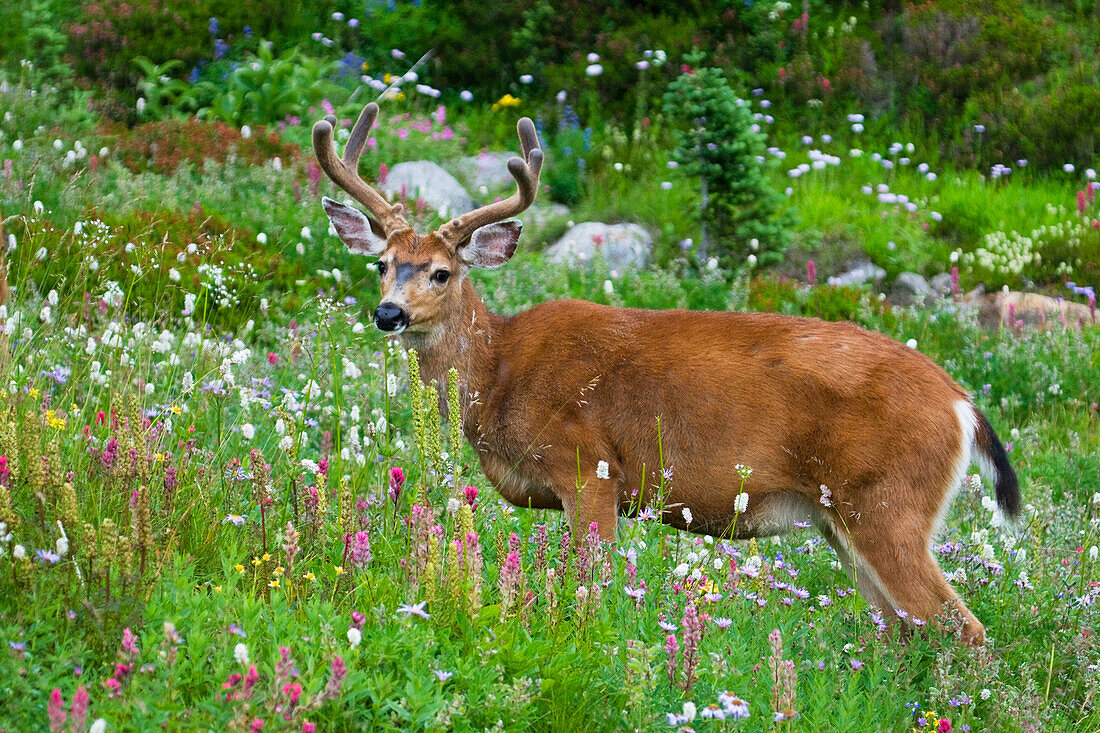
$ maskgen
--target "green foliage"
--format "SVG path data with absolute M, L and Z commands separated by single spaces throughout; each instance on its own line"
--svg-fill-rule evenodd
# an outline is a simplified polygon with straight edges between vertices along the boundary
M 736 95 L 720 69 L 701 68 L 683 74 L 669 86 L 664 103 L 665 114 L 674 121 L 677 146 L 673 154 L 686 174 L 700 179 L 703 192 L 700 214 L 704 228 L 700 253 L 702 257 L 716 256 L 725 268 L 738 267 L 751 255 L 764 265 L 777 263 L 790 240 L 789 216 L 781 206 L 779 196 L 772 188 L 758 159 L 764 152 L 764 136 L 753 129 L 755 124 L 748 104 Z M 695 55 L 689 62 L 695 63 L 701 58 Z
M 25 72 L 29 71 L 36 82 L 56 83 L 70 77 L 72 73 L 63 58 L 68 39 L 59 29 L 60 22 L 68 15 L 63 4 L 44 0 L 11 0 L 0 7 L 0 26 L 4 31 L 0 36 L 0 68 L 12 72 L 21 68 Z
M 69 39 L 69 60 L 78 79 L 128 103 L 135 99 L 133 92 L 139 79 L 134 59 L 144 58 L 156 66 L 176 59 L 184 72 L 216 55 L 216 42 L 239 42 L 244 38 L 246 25 L 258 37 L 280 37 L 285 27 L 297 23 L 301 13 L 297 7 L 292 13 L 286 0 L 278 0 L 274 4 L 251 0 L 200 0 L 184 3 L 167 2 L 163 0 L 135 3 L 124 0 L 97 0 L 82 4 L 80 13 L 65 29 Z M 217 26 L 212 26 L 211 19 L 217 19 Z
M 338 66 L 335 62 L 307 56 L 295 48 L 276 56 L 272 44 L 261 42 L 256 53 L 246 55 L 244 61 L 232 71 L 223 83 L 204 82 L 197 86 L 197 94 L 209 93 L 213 100 L 198 110 L 198 117 L 206 119 L 219 119 L 238 125 L 249 123 L 271 124 L 292 117 L 306 116 L 309 109 L 329 97 L 344 97 L 345 93 L 328 79 Z

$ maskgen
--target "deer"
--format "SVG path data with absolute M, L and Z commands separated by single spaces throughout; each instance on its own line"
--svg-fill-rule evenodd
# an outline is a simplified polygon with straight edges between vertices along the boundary
M 332 181 L 366 210 L 324 196 L 322 204 L 337 234 L 351 253 L 376 258 L 382 296 L 372 316 L 375 327 L 418 353 L 422 381 L 443 384 L 452 366 L 458 372 L 463 436 L 475 450 L 485 476 L 504 499 L 519 507 L 562 510 L 572 533 L 594 526 L 601 540 L 613 541 L 619 520 L 660 497 L 651 476 L 661 464 L 673 473 L 663 500 L 690 511 L 664 511 L 660 520 L 681 530 L 734 539 L 782 535 L 800 521 L 812 522 L 828 542 L 870 606 L 887 614 L 949 627 L 968 645 L 983 646 L 986 631 L 945 578 L 932 554 L 932 541 L 973 460 L 993 483 L 999 510 L 1010 519 L 1021 511 L 1017 476 L 991 423 L 946 371 L 915 349 L 853 324 L 777 314 L 619 308 L 575 300 L 548 301 L 508 317 L 489 312 L 468 275 L 475 268 L 501 268 L 515 253 L 523 225 L 515 218 L 536 199 L 543 154 L 531 119 L 516 123 L 522 154 L 506 163 L 517 190 L 507 198 L 458 215 L 427 234 L 418 234 L 406 221 L 402 204 L 392 204 L 358 175 L 359 158 L 379 110 L 373 101 L 364 107 L 339 157 L 333 137 L 335 117 L 317 121 L 311 134 L 318 163 Z

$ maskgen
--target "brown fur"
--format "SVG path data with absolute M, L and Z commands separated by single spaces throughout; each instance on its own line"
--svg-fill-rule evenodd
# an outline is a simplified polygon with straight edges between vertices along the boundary
M 422 239 L 409 232 L 392 239 L 382 258 L 391 263 L 382 285 L 386 300 L 396 300 L 409 310 L 412 324 L 401 339 L 419 352 L 423 379 L 443 383 L 450 366 L 459 369 L 465 436 L 475 447 L 487 477 L 507 500 L 519 506 L 565 509 L 573 528 L 597 522 L 602 537 L 612 539 L 618 516 L 655 500 L 656 472 L 662 463 L 674 472 L 663 521 L 694 532 L 743 537 L 784 533 L 794 518 L 814 521 L 846 561 L 869 602 L 890 613 L 895 607 L 928 621 L 947 607 L 962 615 L 966 640 L 981 644 L 984 630 L 947 583 L 928 551 L 936 519 L 949 496 L 963 436 L 954 405 L 967 394 L 927 357 L 888 338 L 853 325 L 777 315 L 624 309 L 568 300 L 547 302 L 509 318 L 489 313 L 467 278 L 453 278 L 449 288 L 429 284 L 428 273 L 441 267 L 462 268 L 456 257 L 430 235 Z M 733 503 L 741 484 L 733 466 L 750 465 L 748 509 L 733 528 Z M 397 263 L 430 264 L 394 293 Z M 598 461 L 609 463 L 610 480 L 596 478 Z M 832 507 L 821 504 L 822 484 L 832 491 Z M 683 506 L 694 514 L 690 527 L 684 522 Z M 662 450 L 658 452 L 658 417 Z
M 422 379 L 443 385 L 450 367 L 458 369 L 464 434 L 475 448 L 485 474 L 505 499 L 519 506 L 563 509 L 575 531 L 596 522 L 601 538 L 612 540 L 619 516 L 656 501 L 657 471 L 662 464 L 673 471 L 662 521 L 693 532 L 738 537 L 783 534 L 796 518 L 814 521 L 854 576 L 865 599 L 891 617 L 895 608 L 928 622 L 945 612 L 961 618 L 964 641 L 981 645 L 985 631 L 945 580 L 929 549 L 934 530 L 968 462 L 980 415 L 957 384 L 927 357 L 882 335 L 852 325 L 778 315 L 623 309 L 570 300 L 547 302 L 509 318 L 489 313 L 470 281 L 462 243 L 434 232 L 423 237 L 405 228 L 389 234 L 381 253 L 383 301 L 408 314 L 403 344 L 419 351 Z M 990 459 L 992 432 L 984 427 L 979 451 L 1001 470 L 1007 497 L 1017 490 L 1010 465 Z M 749 465 L 748 509 L 735 520 L 734 501 L 742 486 L 735 464 Z M 596 476 L 600 461 L 608 463 L 609 479 Z M 442 284 L 435 277 L 442 269 L 453 275 Z M 822 485 L 831 491 L 831 501 L 822 503 Z M 693 516 L 689 526 L 682 511 L 686 506 Z

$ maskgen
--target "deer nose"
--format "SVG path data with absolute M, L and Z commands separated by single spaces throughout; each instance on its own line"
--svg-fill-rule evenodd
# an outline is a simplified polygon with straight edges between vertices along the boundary
M 393 303 L 383 302 L 378 306 L 374 312 L 374 320 L 376 325 L 381 331 L 388 332 L 399 332 L 404 330 L 408 325 L 409 321 L 408 314 L 401 308 Z

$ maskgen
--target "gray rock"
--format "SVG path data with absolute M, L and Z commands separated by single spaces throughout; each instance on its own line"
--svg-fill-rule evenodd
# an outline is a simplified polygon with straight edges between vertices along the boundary
M 848 271 L 838 276 L 832 276 L 827 279 L 828 285 L 839 286 L 861 285 L 868 282 L 880 282 L 885 278 L 886 274 L 885 270 L 868 261 L 857 261 L 850 267 Z
M 565 205 L 558 203 L 553 203 L 542 205 L 537 202 L 529 208 L 520 214 L 517 218 L 521 220 L 525 226 L 534 227 L 540 227 L 553 220 L 567 219 L 570 214 L 570 210 Z
M 948 273 L 941 273 L 932 277 L 930 281 L 931 288 L 941 297 L 946 297 L 951 295 L 952 276 Z
M 409 208 L 413 210 L 415 201 L 418 197 L 443 217 L 454 217 L 470 211 L 474 208 L 473 202 L 466 190 L 454 177 L 436 163 L 428 161 L 413 161 L 396 164 L 390 170 L 385 181 L 378 186 L 379 190 L 392 199 L 405 195 L 409 202 Z
M 643 227 L 631 223 L 609 224 L 598 222 L 583 222 L 572 227 L 545 253 L 548 261 L 569 263 L 576 262 L 583 264 L 590 262 L 599 255 L 603 256 L 613 268 L 640 267 L 645 265 L 651 253 L 653 241 L 651 236 Z
M 891 303 L 902 306 L 922 306 L 930 304 L 936 299 L 936 294 L 924 277 L 916 273 L 908 272 L 903 272 L 896 278 L 891 291 Z
M 459 160 L 456 166 L 458 175 L 467 182 L 471 189 L 484 196 L 481 190 L 484 186 L 485 192 L 502 190 L 515 187 L 515 182 L 507 168 L 507 162 L 513 157 L 519 157 L 519 153 L 486 151 L 477 155 L 465 157 Z

